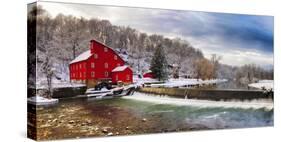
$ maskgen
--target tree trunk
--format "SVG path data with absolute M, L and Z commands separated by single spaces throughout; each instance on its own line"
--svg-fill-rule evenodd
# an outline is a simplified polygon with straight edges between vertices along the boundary
M 72 48 L 73 54 L 73 59 L 75 59 L 76 55 L 76 47 L 74 43 Z

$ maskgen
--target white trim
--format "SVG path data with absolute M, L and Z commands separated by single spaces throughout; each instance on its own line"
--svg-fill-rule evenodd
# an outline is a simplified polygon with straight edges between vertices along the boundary
M 123 66 L 119 66 L 113 69 L 112 72 L 118 72 L 123 71 L 128 68 L 130 68 L 128 66 L 124 65 Z

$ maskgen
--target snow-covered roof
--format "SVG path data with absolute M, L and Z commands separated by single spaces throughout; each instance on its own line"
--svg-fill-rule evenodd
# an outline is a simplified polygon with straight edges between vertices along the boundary
M 118 72 L 123 71 L 127 68 L 129 67 L 125 65 L 121 66 L 119 66 L 113 69 L 112 72 Z
M 86 60 L 92 55 L 90 50 L 88 50 L 84 52 L 78 56 L 73 60 L 70 62 L 70 64 L 75 63 L 77 62 Z
M 150 69 L 146 71 L 142 74 L 151 73 L 152 73 L 152 72 Z

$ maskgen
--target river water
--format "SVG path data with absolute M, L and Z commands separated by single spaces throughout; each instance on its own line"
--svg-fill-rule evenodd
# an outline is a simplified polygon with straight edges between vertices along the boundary
M 158 133 L 167 132 L 187 131 L 198 130 L 223 129 L 230 128 L 245 128 L 252 127 L 273 126 L 273 102 L 270 100 L 256 100 L 244 102 L 233 102 L 192 100 L 155 96 L 143 94 L 144 93 L 135 92 L 134 96 L 128 96 L 119 98 L 99 100 L 89 99 L 78 99 L 61 100 L 57 105 L 45 107 L 41 107 L 37 106 L 37 116 L 38 140 L 69 138 L 75 138 L 95 136 L 129 135 L 136 134 Z

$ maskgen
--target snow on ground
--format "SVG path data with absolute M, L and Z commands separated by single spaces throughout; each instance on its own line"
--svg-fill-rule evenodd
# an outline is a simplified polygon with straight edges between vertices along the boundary
M 45 105 L 58 103 L 58 99 L 50 98 L 50 99 L 39 96 L 33 96 L 35 97 L 28 98 L 28 102 L 35 105 Z
M 193 79 L 185 79 L 179 78 L 181 79 L 170 79 L 166 82 L 161 84 L 151 84 L 151 87 L 177 87 L 193 85 L 212 84 L 216 84 L 218 83 L 227 82 L 227 80 L 225 79 L 213 79 L 209 80 Z
M 137 86 L 141 86 L 146 83 L 155 83 L 160 82 L 158 80 L 150 78 L 140 78 L 137 76 L 133 76 L 133 80 L 135 85 Z
M 224 82 L 225 82 L 229 81 L 225 79 L 213 79 L 209 80 L 193 79 L 187 79 L 183 78 L 175 79 L 170 79 L 168 80 L 164 83 L 160 83 L 157 79 L 147 78 L 139 78 L 136 76 L 134 76 L 134 83 L 139 86 L 146 83 L 151 83 L 150 87 L 179 87 L 193 85 L 211 84 L 216 84 Z
M 273 80 L 261 80 L 256 83 L 253 83 L 247 85 L 250 87 L 261 89 L 272 90 L 273 90 L 273 86 L 274 82 Z

